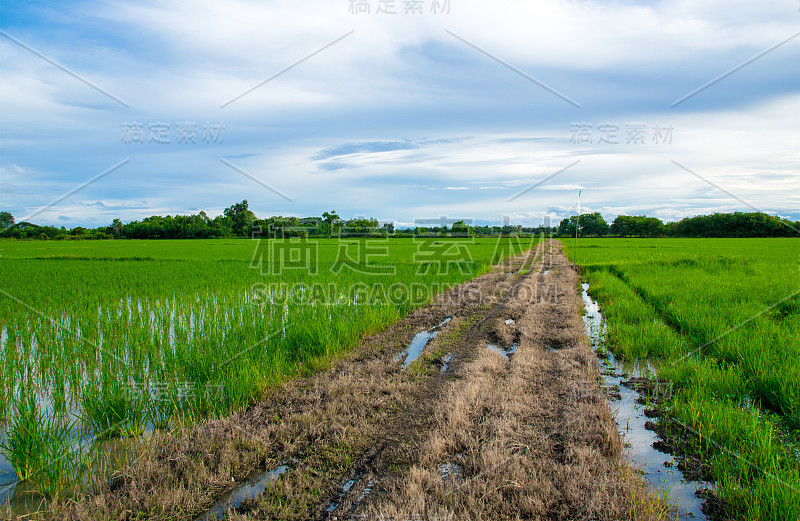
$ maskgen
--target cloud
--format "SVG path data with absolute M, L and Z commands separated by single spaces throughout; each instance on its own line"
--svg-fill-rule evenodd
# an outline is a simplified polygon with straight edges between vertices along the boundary
M 334 162 L 326 162 L 319 165 L 320 169 L 328 171 L 334 171 L 343 169 L 348 167 L 348 165 L 344 163 L 340 162 Z
M 587 190 L 586 186 L 581 185 L 577 184 L 556 184 L 548 185 L 546 184 L 539 187 L 537 187 L 541 190 L 550 191 L 568 191 Z
M 3 29 L 131 105 L 129 110 L 5 38 L 0 40 L 4 77 L 0 90 L 5 132 L 0 140 L 0 205 L 20 215 L 43 205 L 128 156 L 131 163 L 39 216 L 43 222 L 58 222 L 63 215 L 82 225 L 206 207 L 209 214 L 246 197 L 260 214 L 309 215 L 334 205 L 344 215 L 362 214 L 408 221 L 414 216 L 467 213 L 478 219 L 496 220 L 506 214 L 539 220 L 546 212 L 567 214 L 576 190 L 583 190 L 587 206 L 604 211 L 647 211 L 671 218 L 708 208 L 746 208 L 707 182 L 672 165 L 677 160 L 704 178 L 765 210 L 796 214 L 800 204 L 796 189 L 800 160 L 797 147 L 800 73 L 794 62 L 800 38 L 786 44 L 671 110 L 669 103 L 796 32 L 796 5 L 786 0 L 762 5 L 741 0 L 688 0 L 647 2 L 546 0 L 531 4 L 453 0 L 451 15 L 351 15 L 348 2 L 271 0 L 267 2 L 198 0 L 188 17 L 186 4 L 177 0 L 91 0 L 45 10 L 21 8 Z M 224 143 L 187 146 L 124 145 L 119 138 L 122 122 L 157 122 L 224 122 Z M 621 145 L 571 143 L 572 122 L 616 122 L 673 123 L 673 144 L 627 146 L 621 129 Z M 579 110 L 447 33 L 446 29 L 582 103 Z M 291 204 L 248 178 L 219 164 L 218 157 L 231 158 L 264 183 L 292 196 Z M 581 163 L 510 203 L 511 195 L 546 178 L 578 158 Z M 221 110 L 219 106 L 281 72 L 278 76 Z M 314 56 L 310 55 L 353 29 L 351 35 Z M 102 200 L 105 208 L 88 206 Z
M 370 142 L 348 143 L 325 149 L 318 152 L 310 158 L 314 161 L 319 161 L 344 156 L 356 154 L 372 154 L 391 151 L 417 149 L 420 145 L 406 141 L 395 141 L 391 142 L 383 141 L 372 141 Z

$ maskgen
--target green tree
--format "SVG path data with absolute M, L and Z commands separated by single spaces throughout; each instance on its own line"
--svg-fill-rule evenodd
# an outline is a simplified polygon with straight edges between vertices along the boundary
M 2 211 L 4 212 L 0 212 L 0 229 L 6 229 L 11 227 L 15 224 L 15 219 L 11 213 L 7 211 Z
M 231 228 L 234 235 L 242 237 L 249 235 L 251 224 L 256 218 L 255 214 L 249 210 L 249 206 L 246 199 L 241 202 L 233 205 L 225 209 L 223 213 L 225 217 L 229 218 L 231 222 Z
M 747 213 L 735 212 L 731 214 L 724 214 L 716 213 L 712 215 L 704 215 L 683 219 L 669 228 L 671 233 L 676 236 L 695 237 L 764 237 L 797 236 L 796 225 L 789 221 L 767 214 L 755 212 Z
M 323 212 L 322 215 L 323 220 L 326 224 L 328 235 L 329 240 L 332 235 L 335 226 L 337 226 L 341 220 L 341 219 L 334 209 L 330 212 Z
M 469 226 L 462 220 L 453 223 L 451 229 L 451 233 L 453 236 L 464 237 L 468 237 L 473 235 Z
M 668 228 L 662 221 L 655 217 L 639 216 L 633 216 L 619 215 L 613 222 L 610 229 L 611 234 L 622 237 L 658 237 L 664 234 Z
M 588 214 L 581 214 L 579 222 L 576 216 L 572 216 L 561 221 L 558 228 L 558 235 L 564 237 L 575 237 L 575 232 L 576 220 L 579 224 L 579 237 L 602 237 L 607 235 L 609 229 L 608 225 L 599 212 Z
M 576 216 L 571 216 L 573 217 L 566 218 L 561 221 L 558 228 L 558 235 L 562 237 L 574 237 L 575 235 Z
M 582 237 L 602 237 L 607 235 L 609 230 L 609 226 L 599 212 L 593 212 L 595 213 L 581 215 L 579 222 L 579 235 Z
M 122 223 L 120 219 L 119 218 L 115 218 L 112 223 L 112 230 L 115 237 L 119 238 L 122 227 Z

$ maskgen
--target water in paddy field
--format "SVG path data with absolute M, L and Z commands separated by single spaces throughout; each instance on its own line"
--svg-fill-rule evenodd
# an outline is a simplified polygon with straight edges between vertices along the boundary
M 658 439 L 655 433 L 645 428 L 645 423 L 648 419 L 643 412 L 647 406 L 637 403 L 640 394 L 620 384 L 631 377 L 650 377 L 655 375 L 655 368 L 652 363 L 644 360 L 631 364 L 618 360 L 609 352 L 602 347 L 605 341 L 606 326 L 598 304 L 588 294 L 589 284 L 582 283 L 582 296 L 586 312 L 583 318 L 588 338 L 595 350 L 603 348 L 603 356 L 599 359 L 603 388 L 613 388 L 619 399 L 608 399 L 620 432 L 623 437 L 627 457 L 634 467 L 640 470 L 652 488 L 662 493 L 666 490 L 666 495 L 670 504 L 677 508 L 680 519 L 707 519 L 702 510 L 703 499 L 697 497 L 696 491 L 712 487 L 708 482 L 691 482 L 685 480 L 683 474 L 677 467 L 677 462 L 672 455 L 660 452 L 653 448 L 653 443 Z
M 21 515 L 39 510 L 45 507 L 47 503 L 43 496 L 36 492 L 34 485 L 27 482 L 18 482 L 15 474 L 11 466 L 4 459 L 0 464 L 0 508 L 4 508 L 9 502 L 11 510 L 14 514 Z
M 9 508 L 13 514 L 23 517 L 28 514 L 44 509 L 48 504 L 48 500 L 36 490 L 36 485 L 29 481 L 19 481 L 11 464 L 4 456 L 0 454 L 0 509 Z M 84 469 L 80 479 L 85 486 L 90 477 L 98 483 L 108 480 L 115 469 L 122 468 L 136 457 L 135 438 L 112 438 L 100 441 L 94 450 L 98 460 L 90 464 L 89 468 Z M 5 438 L 5 433 L 0 432 L 0 438 Z M 92 438 L 87 434 L 86 439 Z
M 334 511 L 338 508 L 339 504 L 342 499 L 346 494 L 355 484 L 360 477 L 360 473 L 353 478 L 348 480 L 342 487 L 339 494 L 338 498 L 330 503 L 326 508 L 326 512 L 330 513 Z

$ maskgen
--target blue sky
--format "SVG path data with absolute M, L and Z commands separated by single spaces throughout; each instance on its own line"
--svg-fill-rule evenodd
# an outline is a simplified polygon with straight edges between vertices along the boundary
M 350 0 L 192 2 L 139 0 L 75 2 L 4 2 L 0 8 L 0 208 L 35 222 L 67 226 L 108 224 L 115 216 L 127 221 L 154 214 L 218 213 L 232 203 L 246 198 L 257 215 L 315 215 L 334 208 L 344 217 L 371 216 L 404 224 L 441 215 L 477 222 L 539 224 L 546 215 L 557 221 L 573 212 L 578 189 L 584 211 L 599 211 L 609 219 L 619 214 L 649 214 L 669 221 L 702 213 L 757 209 L 800 220 L 800 67 L 800 7 L 798 1 L 778 0 L 764 4 L 734 0 L 647 2 L 542 1 L 532 2 L 449 0 L 449 12 L 432 12 L 433 0 L 419 2 L 423 13 L 405 13 L 406 0 L 394 0 L 395 15 L 375 12 L 390 3 L 369 0 L 370 13 L 352 14 Z M 674 102 L 764 52 L 762 56 L 675 106 Z M 168 143 L 156 143 L 159 124 Z M 140 127 L 143 144 L 129 138 Z

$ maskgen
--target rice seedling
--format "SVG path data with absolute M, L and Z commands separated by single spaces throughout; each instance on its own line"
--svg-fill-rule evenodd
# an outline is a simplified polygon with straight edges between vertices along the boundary
M 14 403 L 14 410 L 7 428 L 6 437 L 0 444 L 0 450 L 12 466 L 19 480 L 32 482 L 41 493 L 47 497 L 55 497 L 74 483 L 80 472 L 76 462 L 81 450 L 75 446 L 75 422 L 65 420 L 58 415 L 42 410 L 31 387 L 25 387 L 20 392 L 21 396 Z
M 13 467 L 18 479 L 27 480 L 42 467 L 44 460 L 42 452 L 49 433 L 47 423 L 39 409 L 37 401 L 33 393 L 27 392 L 14 402 L 10 421 L 6 430 L 6 437 L 0 444 L 0 449 Z
M 719 495 L 747 519 L 796 519 L 800 514 L 800 450 L 800 317 L 797 313 L 800 276 L 798 269 L 800 242 L 794 239 L 676 239 L 638 240 L 584 240 L 579 258 L 593 295 L 599 300 L 607 319 L 610 347 L 623 357 L 658 359 L 658 380 L 673 382 L 674 394 L 665 407 L 670 417 L 678 422 L 677 437 L 690 431 L 695 452 L 710 463 Z M 566 240 L 565 246 L 570 253 L 573 246 Z
M 265 390 L 289 377 L 322 369 L 335 357 L 357 345 L 360 339 L 391 324 L 447 289 L 488 270 L 491 262 L 533 246 L 536 241 L 438 239 L 433 243 L 408 239 L 389 239 L 378 243 L 386 253 L 369 257 L 369 266 L 352 265 L 361 241 L 315 240 L 317 266 L 269 272 L 253 260 L 262 250 L 251 240 L 69 242 L 4 242 L 0 278 L 4 293 L 0 298 L 0 425 L 8 432 L 1 452 L 14 466 L 18 479 L 28 479 L 45 462 L 62 461 L 40 477 L 42 493 L 52 495 L 64 493 L 68 476 L 77 481 L 97 447 L 71 448 L 74 457 L 65 457 L 66 443 L 78 444 L 88 434 L 99 440 L 139 436 L 150 429 L 166 429 L 227 414 L 258 399 Z M 53 418 L 71 416 L 78 420 L 67 428 Z M 19 374 L 28 367 L 31 371 L 23 392 Z M 433 257 L 418 258 L 423 245 Z M 61 440 L 45 447 L 41 440 Z M 462 255 L 454 261 L 447 249 Z M 47 403 L 47 416 L 38 412 Z M 276 259 L 266 256 L 268 267 Z

